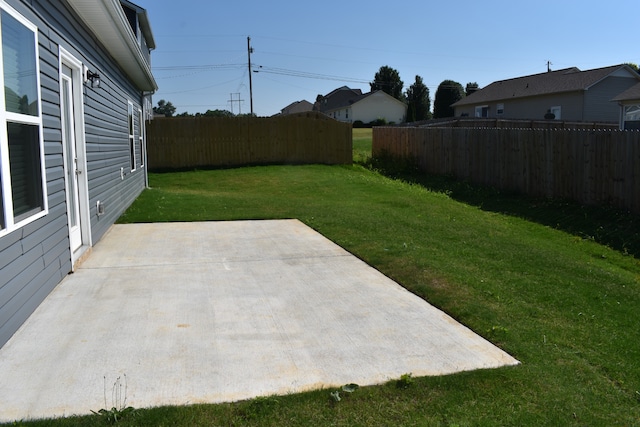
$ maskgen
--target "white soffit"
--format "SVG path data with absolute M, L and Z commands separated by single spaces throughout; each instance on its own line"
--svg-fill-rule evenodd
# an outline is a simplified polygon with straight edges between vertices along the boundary
M 158 88 L 150 68 L 142 53 L 121 6 L 119 0 L 67 0 L 72 7 L 110 54 L 133 81 L 140 90 L 147 91 L 156 91 Z

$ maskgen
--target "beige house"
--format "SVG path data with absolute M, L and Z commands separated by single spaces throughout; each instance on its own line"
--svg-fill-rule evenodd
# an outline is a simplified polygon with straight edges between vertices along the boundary
M 453 104 L 456 118 L 462 116 L 488 118 L 519 119 L 533 120 L 550 119 L 570 121 L 601 122 L 618 122 L 620 114 L 618 106 L 612 99 L 640 82 L 640 75 L 626 65 L 618 65 L 596 69 L 583 71 L 575 67 L 495 82 Z
M 360 121 L 366 124 L 382 119 L 389 123 L 400 123 L 404 122 L 406 115 L 407 105 L 393 97 L 382 91 L 376 91 L 363 94 L 360 89 L 352 89 L 344 86 L 335 90 L 324 96 L 319 96 L 314 106 L 314 110 L 319 111 L 335 119 L 343 122 L 352 123 L 356 121 Z

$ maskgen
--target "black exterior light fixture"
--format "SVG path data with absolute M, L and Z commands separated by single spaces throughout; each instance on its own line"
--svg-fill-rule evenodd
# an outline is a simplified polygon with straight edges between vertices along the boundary
M 97 73 L 92 72 L 88 69 L 86 72 L 86 80 L 91 82 L 91 87 L 94 88 L 99 88 L 100 86 L 100 75 Z

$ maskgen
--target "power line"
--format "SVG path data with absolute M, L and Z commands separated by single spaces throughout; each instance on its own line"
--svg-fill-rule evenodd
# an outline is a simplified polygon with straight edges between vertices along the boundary
M 246 62 L 241 64 L 220 64 L 198 65 L 169 66 L 160 67 L 156 66 L 152 66 L 152 70 L 161 71 L 187 70 L 198 70 L 221 69 L 238 69 L 246 66 Z
M 272 67 L 260 66 L 260 68 L 252 71 L 255 72 L 282 75 L 294 77 L 337 81 L 357 83 L 369 83 L 369 80 L 347 77 L 316 73 Z

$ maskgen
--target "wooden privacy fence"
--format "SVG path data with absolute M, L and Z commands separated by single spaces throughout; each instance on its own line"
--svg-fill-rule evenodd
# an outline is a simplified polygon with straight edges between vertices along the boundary
M 515 191 L 538 197 L 569 199 L 585 204 L 608 204 L 640 213 L 640 131 L 594 130 L 507 129 L 489 128 L 381 128 L 373 128 L 373 156 L 387 155 L 415 160 L 421 169 L 429 174 L 448 175 L 504 190 Z
M 534 120 L 512 119 L 480 118 L 459 117 L 455 118 L 433 119 L 417 123 L 406 125 L 410 127 L 454 127 L 477 128 L 497 128 L 538 129 L 586 129 L 590 130 L 597 129 L 615 130 L 619 129 L 619 123 L 601 122 L 578 122 L 555 120 Z
M 185 169 L 200 167 L 224 167 L 254 164 L 348 164 L 352 163 L 352 136 L 351 125 L 336 121 L 318 113 L 302 113 L 268 118 L 244 117 L 218 118 L 206 117 L 176 118 L 165 118 L 155 119 L 147 124 L 147 148 L 149 170 Z

